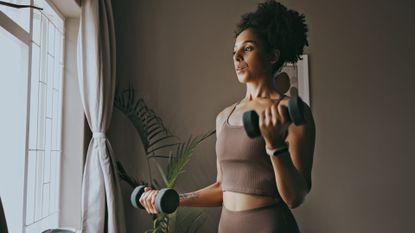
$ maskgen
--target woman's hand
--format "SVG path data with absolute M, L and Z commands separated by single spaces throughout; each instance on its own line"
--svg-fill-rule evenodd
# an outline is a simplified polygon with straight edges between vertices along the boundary
M 287 116 L 287 108 L 279 103 L 282 101 L 277 101 L 279 102 L 273 103 L 264 109 L 259 115 L 259 127 L 267 147 L 270 149 L 278 148 L 286 146 L 286 142 L 285 142 L 288 132 L 288 127 L 290 123 L 285 116 Z
M 155 205 L 155 200 L 157 195 L 159 191 L 158 190 L 154 190 L 150 187 L 145 187 L 144 192 L 141 196 L 139 200 L 140 204 L 144 207 L 147 212 L 151 214 L 157 214 L 158 212 Z

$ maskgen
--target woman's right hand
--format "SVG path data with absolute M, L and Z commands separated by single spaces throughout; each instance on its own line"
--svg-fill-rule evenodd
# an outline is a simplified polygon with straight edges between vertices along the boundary
M 139 200 L 140 204 L 144 207 L 147 212 L 151 214 L 157 214 L 158 212 L 155 205 L 155 200 L 157 195 L 159 191 L 158 190 L 154 190 L 150 187 L 145 187 L 144 192 L 141 196 Z

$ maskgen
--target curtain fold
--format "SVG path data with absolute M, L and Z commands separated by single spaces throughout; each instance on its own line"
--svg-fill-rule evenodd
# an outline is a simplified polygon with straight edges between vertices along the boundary
M 6 221 L 5 214 L 3 208 L 2 202 L 1 200 L 1 196 L 0 199 L 0 232 L 3 233 L 8 233 L 7 223 Z
M 119 180 L 117 175 L 115 159 L 110 143 L 105 134 L 111 121 L 116 79 L 116 63 L 115 34 L 111 0 L 82 0 L 80 23 L 78 38 L 78 72 L 80 92 L 85 114 L 90 128 L 93 133 L 93 137 L 90 142 L 85 163 L 82 185 L 82 232 L 91 233 L 125 233 L 125 228 L 123 206 Z

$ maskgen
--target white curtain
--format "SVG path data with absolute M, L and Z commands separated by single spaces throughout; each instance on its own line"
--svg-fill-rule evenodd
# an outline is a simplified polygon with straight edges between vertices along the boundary
M 105 134 L 111 121 L 116 78 L 116 65 L 115 34 L 111 0 L 82 0 L 80 24 L 78 39 L 78 71 L 80 91 L 86 117 L 90 128 L 93 133 L 93 137 L 89 145 L 84 170 L 82 188 L 82 232 L 91 233 L 125 233 L 125 227 L 121 193 L 119 180 L 117 174 L 115 160 L 111 146 Z

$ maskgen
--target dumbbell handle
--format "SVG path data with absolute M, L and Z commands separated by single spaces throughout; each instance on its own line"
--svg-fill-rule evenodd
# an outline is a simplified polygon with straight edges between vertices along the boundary
M 293 96 L 289 98 L 288 103 L 288 115 L 286 116 L 288 121 L 292 122 L 296 125 L 300 125 L 304 123 L 303 110 L 303 103 L 301 99 L 297 96 Z M 247 134 L 250 138 L 254 138 L 259 136 L 261 135 L 259 127 L 259 119 L 258 114 L 254 111 L 248 111 L 243 114 L 243 123 L 245 130 Z
M 175 190 L 167 188 L 162 188 L 164 189 L 159 190 L 155 200 L 156 208 L 159 212 L 168 214 L 172 213 L 176 210 L 179 205 L 179 196 L 177 192 Z M 131 195 L 131 202 L 134 207 L 144 209 L 144 208 L 139 201 L 139 200 L 144 192 L 144 190 L 145 186 L 137 186 L 133 191 Z

